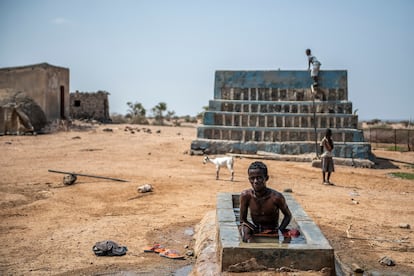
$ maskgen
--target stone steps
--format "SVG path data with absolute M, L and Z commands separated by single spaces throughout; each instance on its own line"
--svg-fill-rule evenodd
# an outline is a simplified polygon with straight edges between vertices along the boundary
M 294 142 L 303 141 L 315 141 L 315 128 L 293 127 L 258 127 L 236 126 L 201 125 L 197 127 L 197 137 L 203 139 L 209 139 L 228 140 L 246 142 L 253 141 L 260 142 L 258 141 L 269 142 L 283 142 L 290 141 Z M 362 130 L 347 128 L 341 128 L 339 129 L 332 129 L 333 135 L 333 140 L 336 142 L 363 142 L 364 139 Z M 320 141 L 323 137 L 325 132 L 325 128 L 316 128 L 316 140 Z
M 299 141 L 295 142 L 291 141 L 281 142 L 268 142 L 248 141 L 250 142 L 212 139 L 203 139 L 199 138 L 196 140 L 192 141 L 191 146 L 192 151 L 196 154 L 200 151 L 200 154 L 224 154 L 228 153 L 239 154 L 256 154 L 259 152 L 264 152 L 275 153 L 285 155 L 290 155 L 313 154 L 316 156 L 316 150 L 319 154 L 319 143 L 315 143 L 315 141 Z M 344 158 L 374 159 L 371 153 L 371 148 L 369 143 L 365 142 L 342 142 L 336 143 L 335 141 L 335 147 L 333 152 L 334 156 Z
M 313 114 L 311 113 L 251 113 L 231 112 L 227 112 L 205 111 L 203 119 L 203 124 L 207 126 L 217 125 L 218 126 L 227 126 L 264 127 L 272 128 L 277 127 L 289 127 L 304 128 L 315 127 L 315 122 L 317 128 L 357 128 L 358 120 L 357 115 L 345 114 L 337 114 L 336 116 L 332 116 L 332 114 L 320 113 Z
M 226 100 L 258 101 L 298 101 L 311 100 L 313 99 L 313 95 L 309 85 L 307 88 L 294 88 L 290 89 L 278 88 L 245 88 L 231 87 L 221 88 L 221 94 L 219 99 Z M 336 101 L 347 100 L 347 91 L 343 88 L 320 88 L 316 96 L 325 100 Z
M 352 103 L 348 101 L 324 101 L 316 100 L 315 102 L 311 101 L 296 102 L 294 101 L 247 101 L 225 100 L 209 100 L 209 111 L 237 112 L 260 113 L 313 113 L 315 105 L 316 113 L 319 113 L 352 114 Z
M 308 71 L 215 71 L 214 98 L 209 101 L 208 111 L 204 112 L 202 124 L 197 127 L 197 140 L 192 141 L 191 148 L 193 152 L 215 154 L 234 153 L 255 154 L 259 151 L 291 155 L 313 153 L 319 152 L 319 142 L 323 137 L 327 128 L 332 129 L 335 147 L 334 152 L 335 157 L 371 159 L 372 155 L 369 143 L 365 143 L 362 130 L 358 130 L 358 116 L 353 114 L 352 102 L 348 101 L 347 71 L 343 70 L 321 71 L 319 77 L 320 87 L 313 91 L 311 87 L 312 81 Z

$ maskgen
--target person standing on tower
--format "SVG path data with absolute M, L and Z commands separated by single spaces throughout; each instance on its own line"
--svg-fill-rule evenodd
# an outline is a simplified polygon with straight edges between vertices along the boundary
M 308 71 L 310 70 L 311 77 L 313 80 L 313 86 L 316 87 L 319 85 L 318 81 L 318 77 L 320 69 L 321 64 L 315 56 L 313 56 L 310 49 L 306 49 L 306 51 L 305 52 L 308 58 Z

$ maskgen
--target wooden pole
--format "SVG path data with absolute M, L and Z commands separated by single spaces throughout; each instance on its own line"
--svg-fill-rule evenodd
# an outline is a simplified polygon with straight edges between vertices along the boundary
M 128 182 L 128 181 L 120 179 L 107 177 L 99 176 L 90 175 L 77 173 L 71 172 L 60 171 L 54 170 L 49 169 L 48 171 L 54 173 L 66 174 L 78 176 L 82 176 L 96 178 L 111 180 L 115 181 L 124 182 Z
M 313 97 L 313 116 L 314 126 L 315 144 L 315 153 L 317 157 L 319 157 L 318 150 L 318 145 L 317 132 L 316 117 L 316 113 L 315 96 L 316 92 L 313 85 L 311 85 L 311 90 Z

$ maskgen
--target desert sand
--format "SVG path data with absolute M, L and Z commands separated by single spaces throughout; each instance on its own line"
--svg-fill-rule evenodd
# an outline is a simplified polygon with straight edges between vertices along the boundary
M 173 275 L 174 271 L 195 263 L 195 257 L 187 255 L 185 260 L 171 260 L 152 253 L 144 253 L 142 248 L 157 242 L 186 254 L 193 249 L 194 241 L 192 235 L 195 227 L 208 212 L 215 209 L 217 192 L 239 192 L 251 186 L 247 180 L 247 168 L 254 158 L 235 158 L 235 181 L 231 182 L 229 171 L 221 169 L 219 181 L 215 179 L 215 167 L 211 164 L 202 164 L 202 156 L 189 154 L 191 141 L 196 138 L 196 127 L 170 127 L 129 125 L 137 131 L 125 131 L 125 125 L 100 125 L 91 127 L 79 126 L 67 130 L 37 136 L 0 136 L 0 243 L 0 275 L 120 275 L 121 271 L 130 275 Z M 380 169 L 357 168 L 338 165 L 332 179 L 334 187 L 321 184 L 321 171 L 306 162 L 287 162 L 272 160 L 262 160 L 268 165 L 270 177 L 268 186 L 277 190 L 292 189 L 294 197 L 317 224 L 329 241 L 340 261 L 350 267 L 357 265 L 367 271 L 377 271 L 390 274 L 396 272 L 406 275 L 414 275 L 414 181 L 391 177 L 390 172 L 413 172 L 414 152 L 402 153 L 373 149 L 375 155 L 401 161 L 384 163 Z M 120 257 L 96 257 L 92 250 L 94 243 L 110 239 L 128 248 L 127 254 Z M 63 174 L 49 173 L 49 169 L 122 179 L 129 182 L 123 182 L 80 176 L 73 185 L 63 185 Z M 385 255 L 395 260 L 396 266 L 384 266 L 378 262 Z M 138 193 L 137 187 L 150 183 L 155 189 L 148 193 Z M 399 224 L 410 224 L 410 229 L 401 228 Z

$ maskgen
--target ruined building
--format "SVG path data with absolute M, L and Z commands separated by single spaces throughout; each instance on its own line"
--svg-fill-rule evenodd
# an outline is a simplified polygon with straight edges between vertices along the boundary
M 0 135 L 10 133 L 18 133 L 21 125 L 26 129 L 30 129 L 32 125 L 34 131 L 38 131 L 44 127 L 47 123 L 58 120 L 67 119 L 69 116 L 69 69 L 51 65 L 47 63 L 38 64 L 16 67 L 0 68 Z
M 72 119 L 89 119 L 96 120 L 102 122 L 110 122 L 109 107 L 108 97 L 109 93 L 105 91 L 99 91 L 94 93 L 82 92 L 77 91 L 70 94 L 70 115 Z
M 312 81 L 308 71 L 216 71 L 215 76 L 214 99 L 209 102 L 208 110 L 204 113 L 203 124 L 197 128 L 197 139 L 192 142 L 191 147 L 192 151 L 201 151 L 213 154 L 233 153 L 250 154 L 256 154 L 260 151 L 281 154 L 296 155 L 300 154 L 315 153 L 319 150 L 319 142 L 324 135 L 326 128 L 331 128 L 335 145 L 334 152 L 335 157 L 368 159 L 372 158 L 370 143 L 365 142 L 362 130 L 357 129 L 358 121 L 358 116 L 352 112 L 352 102 L 348 101 L 348 94 L 347 71 L 341 70 L 327 70 L 320 72 L 319 79 L 320 87 L 313 93 L 311 87 Z

